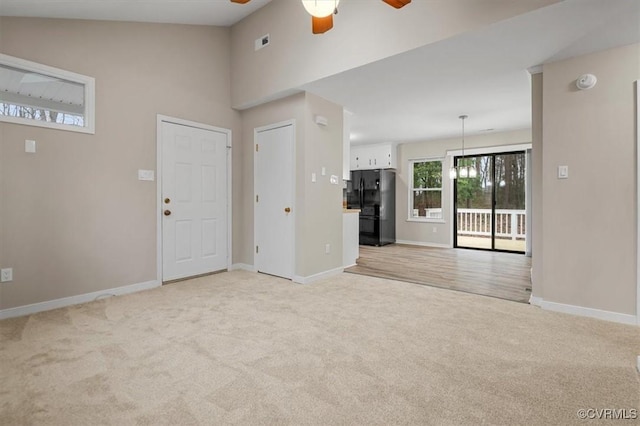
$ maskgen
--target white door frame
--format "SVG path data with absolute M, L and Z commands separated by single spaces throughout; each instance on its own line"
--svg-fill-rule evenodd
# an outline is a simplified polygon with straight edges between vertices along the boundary
M 640 80 L 636 80 L 635 85 L 636 107 L 636 123 L 635 127 L 636 131 L 636 156 L 636 189 L 637 193 L 636 202 L 636 220 L 637 224 L 636 231 L 636 278 L 637 290 L 636 295 L 637 299 L 636 304 L 636 322 L 640 327 Z M 638 368 L 640 368 L 640 355 L 638 358 Z
M 296 146 L 297 142 L 296 127 L 296 123 L 295 119 L 291 119 L 268 125 L 254 128 L 253 146 L 252 146 L 254 161 L 254 168 L 253 197 L 254 229 L 253 252 L 254 256 L 253 269 L 257 272 L 257 267 L 255 259 L 255 249 L 257 238 L 257 223 L 255 214 L 256 210 L 255 206 L 257 182 L 257 158 L 255 148 L 259 132 L 271 130 L 287 126 L 292 126 L 293 135 L 292 154 L 293 163 L 291 179 L 293 183 L 292 187 L 291 202 L 291 206 L 294 217 L 291 241 L 292 253 L 292 269 L 291 273 L 292 281 L 296 274 L 296 225 L 297 219 L 296 196 L 295 198 L 297 185 L 296 180 Z
M 232 187 L 231 179 L 232 175 L 232 133 L 230 129 L 221 128 L 205 124 L 173 117 L 157 114 L 157 139 L 156 154 L 157 158 L 156 173 L 156 181 L 157 195 L 156 212 L 157 234 L 156 240 L 157 256 L 157 280 L 160 285 L 163 281 L 163 264 L 162 249 L 163 245 L 162 228 L 162 173 L 162 123 L 168 123 L 186 126 L 195 128 L 223 133 L 227 135 L 227 269 L 231 269 L 232 255 Z
M 525 143 L 523 144 L 517 144 L 498 146 L 472 148 L 470 149 L 465 149 L 465 155 L 478 155 L 498 153 L 505 153 L 517 151 L 527 151 L 532 149 L 532 143 Z M 450 184 L 449 191 L 449 205 L 450 213 L 449 218 L 451 222 L 451 233 L 448 245 L 449 248 L 453 248 L 454 232 L 453 226 L 454 210 L 454 183 L 452 179 L 449 179 Z M 448 171 L 453 165 L 453 160 L 455 156 L 462 156 L 462 150 L 459 150 L 446 150 L 446 162 L 448 166 L 445 170 Z M 530 217 L 532 207 L 530 202 L 526 206 L 526 213 L 527 217 Z M 528 242 L 531 238 L 530 227 L 527 231 L 526 239 Z M 527 193 L 531 193 L 531 187 L 527 183 L 526 188 Z M 527 242 L 527 247 L 530 245 Z

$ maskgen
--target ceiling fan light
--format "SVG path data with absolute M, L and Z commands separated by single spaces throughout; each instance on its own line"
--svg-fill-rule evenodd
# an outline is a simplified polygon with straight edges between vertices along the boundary
M 339 4 L 339 0 L 301 0 L 304 7 L 308 13 L 314 17 L 319 18 L 324 18 L 333 14 Z
M 333 15 L 328 16 L 323 18 L 317 18 L 312 16 L 312 34 L 322 34 L 329 30 L 333 28 Z
M 469 169 L 468 174 L 469 178 L 476 178 L 477 176 L 477 171 L 474 166 L 469 166 Z
M 469 173 L 469 171 L 467 167 L 465 166 L 463 167 L 461 167 L 459 171 L 459 176 L 462 178 L 467 178 Z
M 383 0 L 384 2 L 397 9 L 401 8 L 410 3 L 411 3 L 411 0 Z

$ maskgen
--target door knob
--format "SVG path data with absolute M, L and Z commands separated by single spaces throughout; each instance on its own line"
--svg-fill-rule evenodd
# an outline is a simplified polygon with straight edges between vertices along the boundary
M 164 201 L 165 204 L 169 204 L 171 200 L 169 198 L 165 198 Z
M 164 212 L 163 212 L 165 216 L 167 216 L 171 215 L 171 211 L 169 210 L 164 210 Z
M 291 208 L 289 207 L 287 207 L 283 210 L 287 213 L 290 213 L 291 212 Z

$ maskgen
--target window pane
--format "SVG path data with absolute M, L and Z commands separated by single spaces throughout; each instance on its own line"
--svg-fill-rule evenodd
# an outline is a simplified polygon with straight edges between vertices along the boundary
M 413 217 L 419 217 L 431 219 L 442 219 L 441 191 L 437 190 L 433 191 L 418 191 L 413 191 Z
M 415 162 L 413 165 L 413 188 L 442 188 L 442 161 L 428 161 L 426 162 Z
M 94 112 L 95 80 L 90 77 L 5 55 L 0 54 L 0 121 L 77 131 L 88 133 L 94 133 Z
M 35 72 L 19 69 L 4 65 L 0 65 L 0 115 L 24 118 L 56 123 L 83 126 L 84 104 L 84 85 Z

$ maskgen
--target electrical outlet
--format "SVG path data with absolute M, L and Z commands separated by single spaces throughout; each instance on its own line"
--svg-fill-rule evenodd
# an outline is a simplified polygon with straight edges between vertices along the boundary
M 325 247 L 325 254 L 330 254 L 330 250 L 331 250 L 330 244 L 326 244 Z
M 9 282 L 13 280 L 13 272 L 12 268 L 4 268 L 0 270 L 0 282 Z

